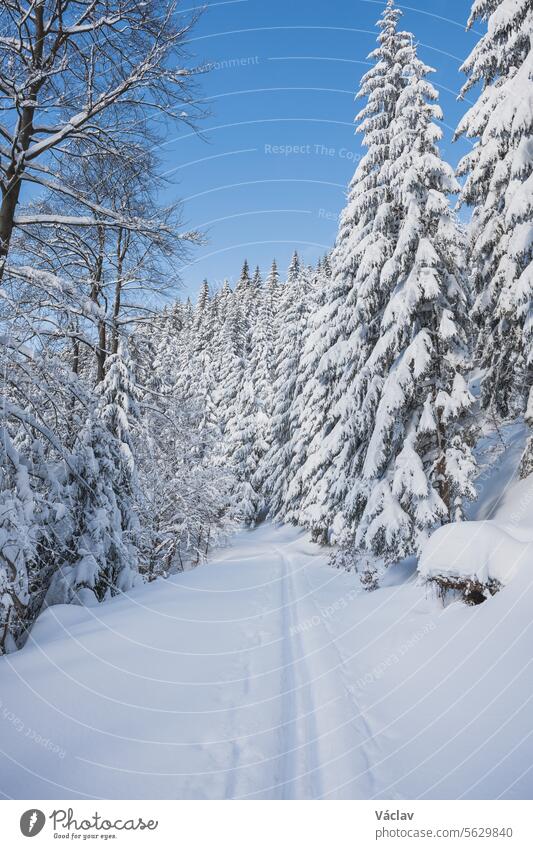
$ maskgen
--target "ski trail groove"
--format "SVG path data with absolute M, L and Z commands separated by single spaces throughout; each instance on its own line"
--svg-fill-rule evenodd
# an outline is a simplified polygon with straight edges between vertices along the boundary
M 321 792 L 320 760 L 318 749 L 319 740 L 315 712 L 315 703 L 312 687 L 312 674 L 308 664 L 298 627 L 298 600 L 292 573 L 292 561 L 277 547 L 276 552 L 281 562 L 281 590 L 283 647 L 282 656 L 284 667 L 282 679 L 282 719 L 284 726 L 282 737 L 282 774 L 281 797 L 287 799 L 316 798 Z
M 372 730 L 363 710 L 356 697 L 353 686 L 349 683 L 346 671 L 346 657 L 338 645 L 330 624 L 324 617 L 306 576 L 305 581 L 308 590 L 307 595 L 310 599 L 315 610 L 320 619 L 321 626 L 326 633 L 328 642 L 335 654 L 337 661 L 336 668 L 339 679 L 342 683 L 346 697 L 353 707 L 355 720 L 362 729 L 362 740 L 357 749 L 365 765 L 365 776 L 372 791 L 375 784 L 372 772 L 372 760 L 367 750 L 368 741 L 374 741 Z

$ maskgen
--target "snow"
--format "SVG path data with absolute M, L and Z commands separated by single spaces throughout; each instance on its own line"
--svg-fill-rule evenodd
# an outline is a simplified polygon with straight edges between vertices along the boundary
M 494 435 L 479 442 L 478 451 L 481 460 L 486 452 L 494 454 L 496 449 L 501 456 L 485 458 L 486 468 L 476 484 L 480 497 L 470 510 L 470 517 L 473 521 L 449 524 L 435 531 L 424 548 L 419 562 L 419 572 L 422 579 L 429 579 L 441 576 L 445 578 L 465 578 L 485 584 L 493 580 L 506 587 L 521 571 L 533 568 L 533 531 L 530 518 L 533 501 L 533 480 L 531 476 L 521 481 L 514 481 L 524 443 L 526 430 L 523 424 L 517 422 L 505 426 L 497 439 Z
M 0 335 L 9 374 L 0 444 L 0 651 L 14 652 L 0 659 L 0 729 L 5 731 L 0 789 L 4 796 L 168 798 L 530 798 L 533 785 L 531 610 L 533 438 L 522 421 L 498 426 L 526 408 L 525 424 L 533 423 L 531 264 L 533 65 L 531 0 L 475 0 L 470 24 L 480 17 L 489 26 L 463 67 L 469 77 L 461 95 L 481 83 L 479 95 L 456 131 L 475 142 L 460 164 L 462 202 L 474 208 L 469 250 L 447 197 L 461 188 L 437 149 L 443 116 L 412 36 L 396 29 L 401 12 L 389 0 L 359 93 L 368 100 L 357 118 L 367 152 L 356 167 L 334 252 L 311 268 L 294 255 L 284 284 L 274 262 L 266 286 L 245 260 L 237 286 L 212 293 L 206 279 L 194 310 L 189 300 L 148 318 L 143 306 L 121 298 L 123 284 L 144 291 L 170 249 L 171 210 L 158 210 L 150 220 L 127 217 L 89 200 L 94 180 L 82 169 L 83 192 L 44 179 L 50 170 L 35 160 L 75 136 L 84 146 L 91 119 L 135 88 L 166 77 L 170 92 L 180 69 L 162 71 L 158 59 L 135 62 L 81 112 L 40 131 L 27 150 L 15 143 L 10 161 L 14 174 L 73 201 L 68 209 L 40 204 L 14 216 L 14 226 L 52 227 L 50 245 L 30 249 L 32 264 L 8 269 L 28 311 L 20 340 Z M 135 233 L 133 254 L 101 252 L 88 296 L 74 228 L 99 224 Z M 314 539 L 343 545 L 331 558 L 301 530 L 268 524 L 240 533 L 229 550 L 216 549 L 242 520 L 251 528 L 265 516 L 310 528 Z M 443 587 L 469 584 L 486 589 L 486 602 L 476 610 L 434 593 L 435 579 Z M 138 174 L 122 208 L 145 208 L 150 192 Z M 468 349 L 473 329 L 478 335 L 472 394 L 466 381 L 474 353 Z M 128 325 L 133 343 L 131 363 L 122 338 Z M 98 387 L 94 390 L 90 348 L 96 350 Z M 113 21 L 66 28 L 70 35 Z M 147 164 L 146 180 L 157 182 L 157 167 Z M 148 266 L 136 253 L 147 238 Z M 48 604 L 19 651 L 45 599 Z M 177 573 L 210 558 L 205 568 Z M 120 267 L 119 285 L 107 272 Z M 24 343 L 43 338 L 33 351 Z M 198 242 L 197 233 L 177 237 Z
M 413 559 L 388 569 L 378 592 L 363 593 L 355 574 L 330 568 L 326 551 L 312 543 L 301 530 L 268 524 L 243 532 L 207 566 L 140 587 L 99 607 L 55 606 L 41 614 L 24 649 L 0 659 L 0 712 L 3 730 L 0 791 L 13 798 L 431 798 L 530 798 L 533 790 L 532 636 L 533 575 L 530 556 L 505 577 L 506 588 L 474 609 L 458 603 L 445 606 L 416 582 Z M 480 521 L 456 526 L 464 536 L 474 571 L 501 563 L 494 550 L 505 534 L 507 563 L 533 543 L 527 524 L 533 479 L 511 484 L 523 444 L 524 428 L 515 424 L 501 432 L 506 450 L 498 455 L 493 434 L 480 443 L 479 459 L 491 457 L 482 478 L 483 498 L 469 509 Z M 441 565 L 452 563 L 458 547 L 447 539 L 438 554 Z
M 470 523 L 453 523 L 437 530 L 425 546 L 420 560 L 419 571 L 422 577 L 427 579 L 439 576 L 448 577 L 463 577 L 486 584 L 492 580 L 506 586 L 522 567 L 533 564 L 533 529 L 527 528 L 522 531 L 514 527 L 492 521 Z M 529 482 L 529 490 L 533 490 L 533 484 Z

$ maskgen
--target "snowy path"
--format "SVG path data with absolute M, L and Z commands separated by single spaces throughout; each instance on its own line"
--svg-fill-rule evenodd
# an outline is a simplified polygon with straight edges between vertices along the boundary
M 98 609 L 53 608 L 40 619 L 27 650 L 4 663 L 3 678 L 11 692 L 18 691 L 17 708 L 30 698 L 39 735 L 62 747 L 64 757 L 53 756 L 46 750 L 37 754 L 39 796 L 104 795 L 251 798 L 319 798 L 354 775 L 354 764 L 364 772 L 369 766 L 362 753 L 368 729 L 356 720 L 357 708 L 343 678 L 341 657 L 321 617 L 305 572 L 312 562 L 327 583 L 339 576 L 324 566 L 324 555 L 295 531 L 265 528 L 251 534 L 244 532 L 216 563 L 147 588 Z M 36 761 L 35 743 L 28 742 L 22 764 Z M 21 790 L 26 778 L 25 769 L 13 769 Z M 367 795 L 369 784 L 366 775 L 360 785 Z
M 387 586 L 372 595 L 358 592 L 355 576 L 330 569 L 324 552 L 297 530 L 267 526 L 242 534 L 209 565 L 145 587 L 97 608 L 54 607 L 40 617 L 25 650 L 0 660 L 0 792 L 16 798 L 386 798 L 527 795 L 533 786 L 528 768 L 533 761 L 533 733 L 528 693 L 533 693 L 531 601 L 524 588 L 509 589 L 475 611 L 459 605 L 444 610 L 415 585 L 408 569 L 391 570 Z M 493 653 L 492 638 L 497 639 L 501 658 Z

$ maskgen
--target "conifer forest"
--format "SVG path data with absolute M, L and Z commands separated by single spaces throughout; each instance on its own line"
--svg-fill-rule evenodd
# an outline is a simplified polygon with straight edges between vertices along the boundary
M 273 245 L 268 263 L 243 247 L 238 265 L 219 251 L 217 279 L 196 280 L 194 259 L 210 249 L 210 227 L 197 226 L 177 183 L 168 180 L 169 138 L 199 137 L 206 159 L 218 152 L 208 137 L 219 105 L 203 91 L 213 69 L 201 23 L 210 13 L 167 0 L 4 0 L 0 5 L 0 712 L 0 790 L 6 798 L 287 799 L 530 798 L 533 792 L 532 671 L 533 461 L 533 7 L 531 0 L 461 0 L 445 8 L 468 34 L 471 51 L 452 63 L 462 79 L 453 124 L 443 111 L 439 56 L 416 29 L 422 18 L 400 0 L 367 3 L 369 53 L 354 29 L 350 62 L 339 69 L 356 102 L 343 111 L 345 137 L 357 148 L 330 245 L 312 251 L 301 243 Z M 272 183 L 277 205 L 298 206 L 298 184 Z M 304 35 L 294 27 L 293 53 L 305 53 Z M 358 28 L 358 1 L 343 16 Z M 436 14 L 427 19 L 439 44 Z

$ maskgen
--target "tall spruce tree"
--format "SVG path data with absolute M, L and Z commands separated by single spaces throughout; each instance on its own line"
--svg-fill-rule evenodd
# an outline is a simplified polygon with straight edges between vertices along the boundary
M 295 429 L 294 406 L 298 383 L 298 375 L 307 318 L 309 285 L 309 275 L 302 271 L 296 251 L 292 259 L 280 300 L 276 321 L 276 349 L 271 417 L 268 441 L 269 447 L 257 474 L 257 478 L 262 484 L 271 516 L 281 519 L 285 518 L 286 499 L 290 481 L 293 444 L 292 440 Z
M 481 91 L 476 101 L 460 122 L 456 134 L 477 140 L 472 149 L 460 162 L 458 174 L 467 176 L 462 192 L 462 201 L 474 207 L 469 254 L 476 297 L 474 314 L 478 327 L 477 357 L 484 372 L 482 383 L 482 404 L 504 418 L 525 410 L 533 372 L 532 352 L 533 320 L 532 296 L 533 284 L 532 222 L 533 208 L 533 8 L 530 0 L 474 0 L 468 26 L 479 20 L 487 22 L 487 30 L 461 68 L 469 77 L 462 91 L 463 96 L 480 83 Z M 529 452 L 533 452 L 533 441 L 529 440 Z
M 127 344 L 123 338 L 117 353 L 108 357 L 106 375 L 97 389 L 97 400 L 78 436 L 73 452 L 73 473 L 70 484 L 73 518 L 72 534 L 63 561 L 53 579 L 49 592 L 49 599 L 54 602 L 86 601 L 89 597 L 101 601 L 131 588 L 138 579 L 140 538 L 139 508 L 140 494 L 133 448 L 132 426 L 138 419 L 137 391 Z
M 313 384 L 316 366 L 316 352 L 313 342 L 315 330 L 314 319 L 322 304 L 326 285 L 325 270 L 321 260 L 315 268 L 309 267 L 301 269 L 300 276 L 301 305 L 299 319 L 300 330 L 299 337 L 299 353 L 295 378 L 294 397 L 290 413 L 290 439 L 287 470 L 288 482 L 282 507 L 283 518 L 294 525 L 302 524 L 301 517 L 302 503 L 305 497 L 307 481 L 306 464 L 309 454 L 310 434 L 314 432 L 315 423 L 313 414 L 316 409 L 312 403 L 316 396 L 307 394 L 307 388 Z
M 26 628 L 29 623 L 30 583 L 34 575 L 37 558 L 36 526 L 33 520 L 35 501 L 26 464 L 15 447 L 11 435 L 5 426 L 0 431 L 0 654 L 14 650 L 20 645 Z
M 380 282 L 381 270 L 394 250 L 395 212 L 388 173 L 392 163 L 390 147 L 397 101 L 406 83 L 401 53 L 412 43 L 412 35 L 397 29 L 401 13 L 389 0 L 379 23 L 378 47 L 368 55 L 374 66 L 363 76 L 358 96 L 368 101 L 356 117 L 366 152 L 359 164 L 349 188 L 348 202 L 342 214 L 336 245 L 331 257 L 332 280 L 327 283 L 325 302 L 316 319 L 309 353 L 316 361 L 315 375 L 306 391 L 311 411 L 308 458 L 305 467 L 307 493 L 303 503 L 302 518 L 317 540 L 329 541 L 332 529 L 339 535 L 343 524 L 344 503 L 361 464 L 360 441 L 353 422 L 365 389 L 354 379 L 380 334 L 380 319 L 388 297 Z
M 419 550 L 431 530 L 444 521 L 462 519 L 462 500 L 474 497 L 472 482 L 475 465 L 468 441 L 465 419 L 473 402 L 462 373 L 467 364 L 467 329 L 468 293 L 462 270 L 464 264 L 461 234 L 448 203 L 447 195 L 460 191 L 451 169 L 440 157 L 437 143 L 443 133 L 433 121 L 442 119 L 437 92 L 426 78 L 431 69 L 418 60 L 415 47 L 409 44 L 398 53 L 405 85 L 397 100 L 395 117 L 391 125 L 389 180 L 392 201 L 386 215 L 392 214 L 398 226 L 389 229 L 394 248 L 381 268 L 378 281 L 381 299 L 386 298 L 385 308 L 380 313 L 380 334 L 362 368 L 366 393 L 356 415 L 356 428 L 365 452 L 359 480 L 355 481 L 348 504 L 348 521 L 357 523 L 355 545 L 391 562 Z
M 140 412 L 138 403 L 140 395 L 137 385 L 127 341 L 124 336 L 120 341 L 118 352 L 108 358 L 106 374 L 100 390 L 99 416 L 117 442 L 120 455 L 116 476 L 117 487 L 116 498 L 121 513 L 123 541 L 129 553 L 129 566 L 132 571 L 137 570 L 140 526 L 138 516 L 138 508 L 140 497 L 137 471 L 133 447 L 132 429 L 139 420 Z

